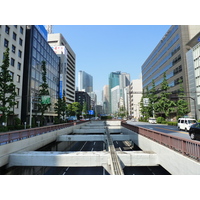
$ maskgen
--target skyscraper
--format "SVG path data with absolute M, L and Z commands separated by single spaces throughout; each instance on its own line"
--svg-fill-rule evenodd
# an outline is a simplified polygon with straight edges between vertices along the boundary
M 78 87 L 79 91 L 92 92 L 93 92 L 93 77 L 84 71 L 79 71 L 78 74 Z
M 117 72 L 111 72 L 109 76 L 109 103 L 110 113 L 114 113 L 113 108 L 117 107 L 111 104 L 115 103 L 115 105 L 117 100 L 117 102 L 122 101 L 123 103 L 125 99 L 124 88 L 128 86 L 130 83 L 130 75 L 126 73 L 119 71 L 115 71 Z M 114 92 L 114 94 L 118 94 L 118 92 L 115 91 L 119 89 L 119 99 L 112 100 L 116 97 L 113 97 L 112 92 Z M 115 88 L 116 86 L 119 86 L 119 88 Z M 114 95 L 117 97 L 118 99 L 118 95 Z M 116 89 L 112 90 L 114 88 Z M 124 103 L 122 104 L 126 105 Z M 116 113 L 116 109 L 115 110 Z

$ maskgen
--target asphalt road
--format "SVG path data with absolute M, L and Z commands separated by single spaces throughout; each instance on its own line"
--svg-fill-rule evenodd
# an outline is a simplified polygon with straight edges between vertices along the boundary
M 160 124 L 152 124 L 145 122 L 141 122 L 127 121 L 128 124 L 131 124 L 137 126 L 143 127 L 149 129 L 158 131 L 163 133 L 172 135 L 191 140 L 188 132 L 181 130 L 180 132 L 176 126 L 172 126 Z
M 109 175 L 106 170 L 105 171 L 103 167 L 65 167 L 59 168 L 53 167 L 49 169 L 45 175 Z M 163 168 L 159 166 L 154 166 L 156 167 L 125 167 L 124 170 L 124 174 L 127 175 L 169 175 L 169 173 Z M 103 142 L 78 142 L 74 144 L 70 150 L 71 151 L 101 151 L 105 150 L 105 146 Z M 114 145 L 117 151 L 133 151 L 142 150 L 140 149 L 135 144 L 134 147 L 125 141 L 114 141 Z

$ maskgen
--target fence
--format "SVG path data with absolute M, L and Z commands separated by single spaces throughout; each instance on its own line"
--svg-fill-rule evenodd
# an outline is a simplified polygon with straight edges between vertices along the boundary
M 198 161 L 200 161 L 200 142 L 190 140 L 175 136 L 170 135 L 157 131 L 148 129 L 141 127 L 136 126 L 128 124 L 125 122 L 121 122 L 121 125 L 126 128 L 156 142 L 169 148 L 173 150 L 183 154 L 185 156 L 187 156 L 194 159 Z
M 39 135 L 44 134 L 48 132 L 54 131 L 65 128 L 83 123 L 85 123 L 85 121 L 81 121 L 83 122 L 79 122 L 73 123 L 75 122 L 70 123 L 66 123 L 57 125 L 46 126 L 37 128 L 34 128 L 22 130 L 8 132 L 2 133 L 0 135 L 0 145 L 3 145 L 20 140 L 26 139 L 32 137 Z

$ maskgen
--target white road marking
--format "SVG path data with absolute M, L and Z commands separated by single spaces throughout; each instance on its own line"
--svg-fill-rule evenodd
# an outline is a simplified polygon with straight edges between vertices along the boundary
M 86 141 L 80 150 L 81 152 L 82 150 L 86 144 L 87 143 Z

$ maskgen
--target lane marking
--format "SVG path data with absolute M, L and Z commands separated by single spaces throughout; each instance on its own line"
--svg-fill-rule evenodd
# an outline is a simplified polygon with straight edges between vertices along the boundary
M 86 144 L 87 143 L 86 141 L 80 150 L 81 152 L 82 150 Z
M 94 146 L 96 143 L 97 142 L 94 142 Z
M 170 131 L 175 132 L 186 134 L 188 134 L 188 132 L 185 132 L 173 130 L 167 129 L 166 128 L 154 127 L 156 128 Z

